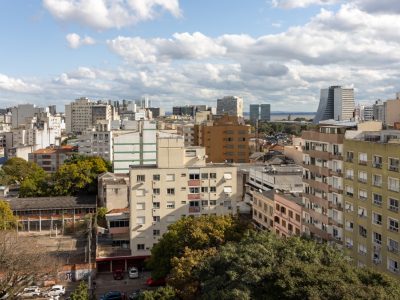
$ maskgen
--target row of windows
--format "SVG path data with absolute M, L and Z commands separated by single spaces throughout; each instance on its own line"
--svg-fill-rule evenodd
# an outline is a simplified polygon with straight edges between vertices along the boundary
M 394 212 L 398 212 L 399 210 L 399 200 L 391 197 L 389 197 L 387 201 L 387 208 L 390 210 Z M 372 203 L 377 206 L 382 207 L 383 202 L 383 198 L 381 194 L 373 193 L 372 194 Z M 359 190 L 359 199 L 363 201 L 364 201 L 368 199 L 368 192 L 364 190 Z M 353 211 L 353 204 L 348 202 L 346 202 L 346 211 Z M 352 197 L 353 195 L 353 190 L 350 190 L 346 189 L 346 195 Z
M 393 171 L 399 171 L 400 162 L 399 158 L 388 157 L 387 162 L 387 169 Z M 372 166 L 376 168 L 382 168 L 383 166 L 383 159 L 382 157 L 377 155 L 373 155 L 372 158 L 371 163 L 372 161 Z M 367 165 L 368 163 L 368 153 L 358 152 L 358 163 L 362 165 Z M 354 158 L 354 152 L 350 151 L 349 150 L 346 154 L 346 160 L 349 162 L 353 162 Z
M 215 193 L 217 192 L 217 188 L 216 186 L 212 186 L 210 187 L 189 187 L 189 194 L 193 194 L 206 193 L 210 192 L 211 193 Z M 223 189 L 224 193 L 229 194 L 233 192 L 232 186 L 224 186 Z M 175 188 L 167 188 L 166 191 L 166 195 L 175 195 Z M 136 192 L 136 196 L 145 196 L 145 189 L 137 189 Z M 161 189 L 159 188 L 155 188 L 151 191 L 153 191 L 153 195 L 161 195 Z M 182 187 L 181 191 L 182 190 L 186 190 L 186 187 Z
M 189 179 L 192 180 L 196 180 L 200 179 L 200 175 L 202 179 L 206 179 L 211 178 L 209 179 L 214 179 L 218 178 L 216 173 L 201 173 L 201 176 L 199 173 L 192 173 L 190 174 L 189 175 Z M 165 180 L 168 181 L 175 181 L 175 174 L 166 174 Z M 146 180 L 146 176 L 144 175 L 137 175 L 136 180 L 138 182 L 145 182 Z M 161 178 L 160 174 L 154 174 L 153 177 L 153 181 L 159 181 L 162 179 Z M 182 173 L 180 177 L 186 177 L 186 173 Z M 228 174 L 232 174 L 230 173 L 225 173 Z
M 397 232 L 399 231 L 399 224 L 398 220 L 388 218 L 387 223 L 388 228 L 390 231 Z M 361 225 L 358 226 L 359 235 L 366 238 L 368 234 L 367 233 L 367 228 Z M 374 242 L 380 244 L 382 243 L 382 237 L 380 233 L 374 232 L 373 231 Z M 345 221 L 345 227 L 347 231 L 353 231 L 354 227 L 354 223 L 350 221 L 346 220 L 348 221 Z M 378 225 L 382 225 L 382 216 L 379 216 L 379 214 L 375 214 L 374 217 L 373 222 Z M 377 223 L 374 222 L 379 222 Z
M 120 220 L 110 221 L 110 228 L 127 227 L 129 227 L 129 219 L 123 219 L 125 220 Z

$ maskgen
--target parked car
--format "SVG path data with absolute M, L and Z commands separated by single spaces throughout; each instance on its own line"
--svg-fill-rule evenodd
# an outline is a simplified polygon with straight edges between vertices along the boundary
M 122 280 L 124 277 L 124 273 L 122 269 L 118 269 L 113 272 L 113 276 L 114 280 Z
M 155 280 L 151 277 L 147 279 L 146 284 L 151 287 L 163 286 L 166 285 L 166 282 L 165 278 L 160 278 L 156 280 Z
M 139 272 L 137 268 L 135 267 L 131 267 L 129 270 L 128 274 L 130 279 L 140 278 L 139 277 Z
M 61 285 L 53 285 L 51 289 L 46 293 L 46 296 L 51 297 L 59 296 L 64 295 L 65 295 L 65 288 Z
M 142 292 L 140 289 L 138 289 L 134 291 L 129 295 L 128 299 L 131 300 L 135 300 L 139 299 L 140 296 Z
M 30 298 L 40 296 L 41 292 L 39 288 L 40 287 L 34 286 L 29 286 L 31 287 L 24 288 L 24 289 L 18 296 L 22 298 Z
M 125 294 L 122 293 L 118 291 L 112 291 L 108 292 L 102 296 L 101 296 L 100 300 L 124 300 L 126 299 Z

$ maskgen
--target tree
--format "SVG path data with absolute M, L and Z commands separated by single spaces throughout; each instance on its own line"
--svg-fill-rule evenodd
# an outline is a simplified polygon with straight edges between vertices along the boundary
M 15 227 L 17 223 L 17 218 L 14 216 L 12 211 L 8 202 L 1 200 L 0 201 L 0 230 L 6 230 L 10 229 L 15 228 Z
M 26 178 L 30 178 L 37 181 L 41 181 L 43 179 L 47 176 L 44 170 L 37 165 L 37 164 L 32 162 L 28 162 L 21 158 L 16 157 L 8 160 L 6 162 L 3 166 L 4 175 L 8 176 L 9 180 L 8 184 L 18 183 L 18 184 L 23 182 Z
M 53 182 L 52 193 L 57 196 L 66 195 L 76 195 L 83 192 L 90 194 L 97 193 L 97 178 L 98 174 L 109 171 L 109 164 L 103 159 L 99 157 L 92 157 L 76 156 L 65 162 L 53 176 Z
M 74 291 L 71 295 L 70 298 L 72 300 L 88 300 L 90 299 L 88 286 L 85 281 L 81 281 L 79 285 Z
M 365 268 L 360 268 L 353 266 L 340 250 L 325 244 L 318 244 L 312 241 L 296 237 L 285 239 L 278 238 L 274 234 L 262 232 L 249 235 L 239 242 L 231 242 L 221 247 L 216 255 L 212 256 L 201 263 L 193 273 L 201 283 L 201 299 L 355 299 L 400 299 L 400 287 L 397 281 L 384 274 Z
M 227 241 L 239 239 L 245 231 L 250 227 L 232 216 L 201 216 L 196 218 L 189 217 L 185 217 L 173 224 L 169 226 L 167 233 L 165 233 L 157 244 L 152 249 L 152 255 L 148 262 L 148 267 L 152 269 L 152 276 L 156 279 L 164 277 L 168 275 L 172 268 L 171 259 L 175 257 L 179 258 L 183 256 L 186 247 L 195 250 L 208 249 L 214 247 L 218 247 Z
M 186 246 L 185 248 L 183 256 L 179 258 L 177 257 L 172 258 L 171 262 L 172 268 L 170 275 L 168 277 L 168 284 L 175 288 L 178 296 L 182 299 L 193 299 L 197 294 L 200 287 L 200 283 L 198 279 L 193 275 L 193 270 L 203 261 L 217 253 L 217 248 L 210 248 L 202 250 L 192 250 Z
M 49 254 L 44 251 L 42 247 L 37 244 L 35 239 L 23 237 L 18 237 L 16 232 L 4 231 L 0 231 L 0 243 L 1 247 L 0 254 L 0 291 L 8 294 L 10 299 L 17 299 L 16 295 L 26 287 L 34 284 L 39 280 L 43 280 L 44 276 L 49 276 L 53 278 L 57 277 L 57 271 L 59 266 L 57 260 L 52 258 Z
M 176 294 L 176 292 L 172 287 L 168 286 L 164 287 L 161 287 L 155 290 L 147 291 L 143 291 L 145 292 L 141 293 L 138 299 L 141 300 L 175 300 L 179 299 Z

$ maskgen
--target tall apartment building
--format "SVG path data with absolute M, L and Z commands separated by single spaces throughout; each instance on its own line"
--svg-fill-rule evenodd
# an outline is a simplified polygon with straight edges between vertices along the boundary
M 176 126 L 177 130 L 177 134 L 182 136 L 184 137 L 185 145 L 186 146 L 194 146 L 195 144 L 195 133 L 194 124 L 192 123 L 188 123 L 184 124 L 179 124 Z
M 217 114 L 219 115 L 223 115 L 228 114 L 226 115 L 232 116 L 243 117 L 243 99 L 242 97 L 232 96 L 226 96 L 220 99 L 217 99 Z
M 400 122 L 400 93 L 396 93 L 396 99 L 393 99 L 387 100 L 383 103 L 384 107 L 384 122 L 386 125 L 393 126 L 395 122 Z
M 45 109 L 43 108 L 39 108 L 32 104 L 18 104 L 20 105 L 11 108 L 12 117 L 11 122 L 12 120 L 12 128 L 16 129 L 17 128 L 24 124 L 30 124 L 32 119 L 39 113 Z
M 385 111 L 384 102 L 383 104 L 382 100 L 377 100 L 373 105 L 373 120 L 378 121 L 384 122 L 385 118 Z
M 200 124 L 195 124 L 195 141 L 196 145 L 206 147 L 207 162 L 212 162 L 217 163 L 226 162 L 245 163 L 249 161 L 249 151 L 250 125 L 243 124 L 238 117 L 234 116 L 225 115 L 218 119 Z
M 204 214 L 226 215 L 236 213 L 237 184 L 236 180 L 237 171 L 236 167 L 226 164 L 206 164 L 204 147 L 185 147 L 183 137 L 176 138 L 158 138 L 158 145 L 157 165 L 145 167 L 137 166 L 132 167 L 130 171 L 130 238 L 131 254 L 137 256 L 150 255 L 150 251 L 153 246 L 166 231 L 168 226 L 184 216 L 198 216 Z
M 254 124 L 259 120 L 264 121 L 270 121 L 270 104 L 251 104 L 250 107 L 250 121 L 253 125 Z
M 66 132 L 69 133 L 76 133 L 80 134 L 84 132 L 88 129 L 95 125 L 97 121 L 102 120 L 113 120 L 114 116 L 113 107 L 109 104 L 93 101 L 86 98 L 79 98 L 69 104 L 65 106 Z
M 339 121 L 346 120 L 350 120 L 353 116 L 355 106 L 354 99 L 354 88 L 344 88 L 340 86 L 332 86 L 327 89 L 321 89 L 320 100 L 318 110 L 314 119 L 314 123 L 317 124 L 321 121 L 326 120 L 333 119 Z
M 303 152 L 303 162 L 305 191 L 303 195 L 303 200 L 304 206 L 303 211 L 304 225 L 305 233 L 318 240 L 342 242 L 343 236 L 343 230 L 342 226 L 343 218 L 343 180 L 342 176 L 343 166 L 343 143 L 346 127 L 334 126 L 322 126 L 316 131 L 304 131 L 301 136 L 304 141 Z
M 345 174 L 344 185 L 344 239 L 349 254 L 358 266 L 368 266 L 393 275 L 400 279 L 400 239 L 399 228 L 400 216 L 399 212 L 400 190 L 400 131 L 391 130 L 375 131 L 376 132 L 360 131 L 355 133 L 351 131 L 346 132 L 346 137 L 344 141 L 344 153 L 345 157 L 344 170 Z

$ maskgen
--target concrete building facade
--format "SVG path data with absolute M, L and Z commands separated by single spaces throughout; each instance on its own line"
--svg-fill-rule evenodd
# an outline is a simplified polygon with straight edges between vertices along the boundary
M 253 125 L 254 124 L 258 121 L 270 121 L 270 104 L 252 104 L 251 103 L 249 113 L 250 111 L 250 121 Z
M 222 98 L 217 100 L 217 114 L 219 115 L 223 115 L 228 114 L 226 115 L 232 116 L 243 117 L 243 99 L 242 97 L 232 96 L 226 96 Z
M 140 256 L 149 255 L 152 247 L 167 230 L 168 225 L 173 223 L 182 217 L 189 216 L 209 215 L 213 214 L 217 215 L 236 214 L 236 208 L 237 187 L 236 176 L 237 168 L 227 164 L 206 164 L 204 147 L 185 147 L 183 138 L 158 138 L 158 153 L 157 166 L 139 167 L 132 167 L 130 173 L 130 199 L 131 203 L 130 226 L 131 238 L 130 243 L 132 255 Z
M 63 146 L 59 147 L 52 147 L 43 149 L 39 149 L 31 153 L 29 153 L 28 157 L 29 161 L 37 164 L 47 172 L 52 173 L 56 172 L 64 163 L 64 161 L 70 158 L 79 151 L 78 150 L 77 147 L 69 146 Z

